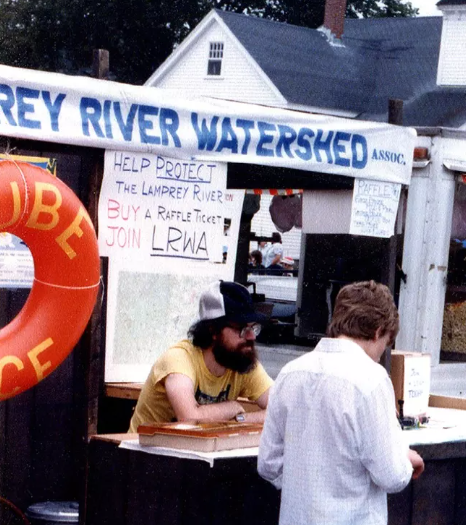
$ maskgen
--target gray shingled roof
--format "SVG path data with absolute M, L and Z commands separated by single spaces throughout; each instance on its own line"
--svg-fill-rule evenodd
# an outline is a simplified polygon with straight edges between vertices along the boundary
M 404 124 L 415 126 L 458 126 L 466 121 L 466 89 L 443 89 L 436 86 L 437 66 L 443 17 L 356 19 L 346 19 L 342 46 L 331 45 L 324 34 L 320 31 L 233 13 L 217 11 L 219 15 L 284 96 L 290 103 L 356 112 L 361 119 L 386 121 L 389 98 L 405 100 Z

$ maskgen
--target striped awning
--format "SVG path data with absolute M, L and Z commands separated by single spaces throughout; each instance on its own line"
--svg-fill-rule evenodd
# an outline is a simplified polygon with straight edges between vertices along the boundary
M 275 196 L 276 195 L 289 196 L 303 193 L 303 189 L 247 189 L 246 192 L 247 194 L 264 195 L 271 195 Z

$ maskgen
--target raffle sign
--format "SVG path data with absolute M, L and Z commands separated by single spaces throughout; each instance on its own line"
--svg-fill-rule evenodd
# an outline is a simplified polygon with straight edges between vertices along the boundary
M 354 184 L 352 210 L 351 217 L 350 234 L 388 238 L 394 234 L 394 230 L 401 190 L 401 185 L 384 182 L 380 182 L 356 179 Z

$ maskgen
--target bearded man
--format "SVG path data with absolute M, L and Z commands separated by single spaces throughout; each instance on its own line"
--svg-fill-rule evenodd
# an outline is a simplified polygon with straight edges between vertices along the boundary
M 234 282 L 215 281 L 200 297 L 199 310 L 199 321 L 189 328 L 188 338 L 168 349 L 154 364 L 141 392 L 130 425 L 129 432 L 137 432 L 138 425 L 174 421 L 194 421 L 198 422 L 232 420 L 263 423 L 272 380 L 258 361 L 255 340 L 266 317 L 254 310 L 252 299 L 246 287 Z M 244 407 L 236 400 L 240 397 L 246 398 L 258 404 L 258 410 L 246 413 Z

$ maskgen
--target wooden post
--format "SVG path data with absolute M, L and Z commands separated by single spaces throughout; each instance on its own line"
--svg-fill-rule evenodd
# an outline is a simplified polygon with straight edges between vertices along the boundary
M 103 371 L 104 355 L 104 343 L 102 333 L 102 324 L 105 325 L 105 316 L 100 295 L 105 292 L 101 289 L 98 300 L 90 321 L 86 335 L 88 339 L 87 381 L 86 390 L 88 401 L 87 431 L 89 435 L 97 434 L 98 398 L 103 392 L 104 382 Z M 98 218 L 98 203 L 103 175 L 103 159 L 101 155 L 96 155 L 92 161 L 89 177 L 88 211 L 97 232 Z M 103 79 L 108 78 L 109 68 L 109 54 L 107 50 L 98 49 L 93 51 L 93 71 L 96 78 Z M 104 268 L 101 263 L 101 276 Z
M 108 79 L 109 71 L 109 54 L 108 50 L 101 49 L 97 49 L 93 51 L 93 58 L 92 71 L 93 77 L 104 80 Z
M 82 492 L 79 497 L 80 503 L 80 524 L 84 525 L 84 520 L 86 504 L 88 457 L 88 451 L 87 444 L 91 436 L 97 434 L 99 401 L 104 392 L 104 368 L 106 305 L 106 285 L 102 285 L 88 326 L 83 336 L 85 351 L 84 359 L 85 373 L 85 405 L 84 409 L 85 421 L 84 435 L 85 439 L 85 468 Z M 86 204 L 89 214 L 97 232 L 98 218 L 98 203 L 103 176 L 103 151 L 94 149 L 95 153 L 89 163 L 89 192 Z M 108 78 L 109 68 L 109 54 L 107 50 L 98 49 L 93 51 L 93 61 L 92 68 L 93 74 L 96 78 L 104 80 Z M 106 284 L 107 268 L 107 261 L 101 259 L 100 274 Z
M 399 227 L 399 221 L 400 213 L 398 213 L 396 221 L 394 234 L 388 241 L 387 249 L 384 264 L 383 272 L 384 276 L 383 281 L 389 288 L 394 297 L 396 293 L 395 286 L 395 279 L 396 271 L 398 242 L 397 241 L 397 231 Z M 398 99 L 390 99 L 388 105 L 388 123 L 390 124 L 402 126 L 403 122 L 403 101 Z M 391 352 L 388 348 L 381 360 L 381 364 L 390 372 L 391 362 Z
M 403 100 L 397 99 L 389 99 L 388 119 L 388 123 L 401 126 L 403 125 Z

